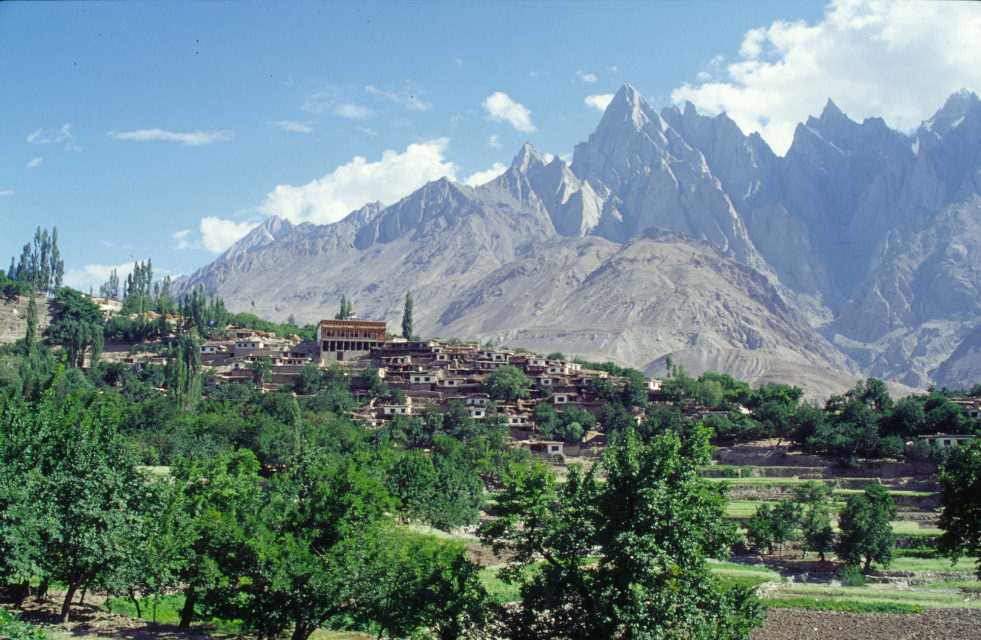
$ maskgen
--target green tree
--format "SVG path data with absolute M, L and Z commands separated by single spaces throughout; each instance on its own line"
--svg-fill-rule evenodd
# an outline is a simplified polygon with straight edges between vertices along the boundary
M 426 512 L 426 519 L 434 527 L 448 531 L 456 527 L 475 523 L 479 516 L 479 510 L 483 500 L 484 485 L 476 469 L 467 447 L 461 442 L 449 436 L 437 435 L 433 440 L 432 462 L 435 472 L 433 491 L 430 504 Z
M 342 295 L 339 310 L 334 319 L 345 320 L 352 318 L 354 314 L 353 304 L 346 296 Z
M 800 520 L 800 526 L 805 550 L 809 550 L 820 554 L 820 558 L 824 562 L 827 553 L 833 550 L 834 542 L 834 533 L 831 521 L 832 516 L 831 495 L 831 488 L 826 484 L 821 482 L 809 481 L 794 489 L 794 499 L 801 509 Z
M 427 521 L 430 508 L 433 502 L 436 483 L 436 471 L 430 456 L 420 451 L 410 450 L 401 455 L 388 471 L 386 475 L 386 486 L 391 494 L 399 503 L 401 513 L 409 520 Z
M 167 370 L 168 386 L 174 393 L 175 400 L 180 408 L 186 410 L 195 406 L 200 399 L 202 384 L 201 365 L 202 367 L 200 342 L 195 334 L 191 332 L 182 332 L 174 346 L 167 364 Z
M 25 352 L 29 352 L 33 348 L 37 338 L 37 327 L 38 321 L 37 312 L 36 297 L 32 293 L 29 298 L 26 316 Z
M 258 357 L 252 361 L 250 367 L 257 390 L 262 390 L 264 385 L 267 381 L 272 371 L 272 360 L 268 357 Z
M 88 353 L 91 357 L 93 365 L 97 360 L 103 345 L 103 318 L 100 310 L 89 298 L 74 290 L 67 288 L 60 288 L 54 297 L 54 313 L 45 335 L 54 343 L 64 347 L 69 367 L 82 367 Z
M 139 505 L 152 501 L 145 478 L 136 471 L 135 461 L 117 430 L 119 411 L 112 397 L 89 403 L 76 391 L 60 397 L 53 388 L 36 407 L 18 401 L 7 405 L 0 419 L 0 465 L 30 480 L 23 495 L 30 503 L 18 509 L 35 509 L 34 514 L 24 520 L 27 527 L 40 524 L 39 536 L 33 541 L 37 548 L 36 567 L 43 579 L 62 582 L 67 587 L 60 614 L 62 621 L 69 621 L 72 600 L 80 588 L 105 578 L 125 562 L 126 541 L 140 523 Z
M 577 465 L 571 468 L 566 482 L 559 485 L 547 469 L 539 464 L 513 467 L 498 498 L 498 519 L 481 527 L 482 539 L 513 554 L 514 565 L 501 573 L 503 579 L 520 584 L 522 606 L 507 629 L 511 637 L 576 639 L 599 638 L 747 638 L 752 628 L 761 622 L 761 607 L 748 589 L 723 590 L 707 570 L 706 557 L 725 557 L 736 530 L 725 518 L 725 490 L 698 477 L 697 466 L 709 461 L 708 432 L 701 428 L 685 443 L 675 434 L 659 435 L 645 446 L 630 429 L 607 452 L 602 462 L 585 473 Z
M 497 369 L 487 375 L 483 382 L 483 387 L 492 399 L 512 403 L 529 395 L 532 382 L 524 372 L 519 368 L 509 365 Z
M 307 363 L 301 370 L 294 383 L 294 389 L 298 394 L 305 395 L 313 395 L 319 392 L 323 386 L 325 381 L 325 377 L 320 367 L 313 363 Z
M 144 600 L 151 599 L 151 621 L 157 622 L 157 608 L 161 596 L 177 591 L 182 585 L 182 576 L 186 574 L 188 562 L 192 559 L 193 521 L 184 504 L 184 495 L 179 486 L 167 478 L 148 483 L 150 500 L 140 504 L 137 518 L 124 539 L 124 560 L 102 581 L 108 592 L 125 594 L 134 604 L 138 618 L 143 616 L 142 605 Z
M 381 524 L 389 499 L 384 489 L 364 466 L 350 460 L 337 464 L 321 456 L 306 456 L 294 460 L 285 472 L 272 477 L 261 506 L 252 517 L 246 516 L 236 555 L 237 587 L 221 602 L 221 612 L 238 618 L 261 638 L 275 638 L 292 627 L 292 640 L 305 640 L 317 629 L 346 617 L 369 618 L 384 573 Z
M 849 565 L 857 565 L 861 563 L 864 571 L 868 571 L 874 562 L 887 566 L 892 560 L 895 537 L 890 524 L 896 513 L 895 503 L 885 488 L 878 484 L 871 484 L 860 494 L 850 496 L 843 511 L 839 515 L 839 524 L 840 534 L 836 549 L 837 556 Z
M 480 581 L 479 568 L 466 558 L 466 547 L 462 544 L 425 536 L 390 530 L 383 546 L 382 553 L 387 569 L 380 575 L 381 581 L 375 587 L 377 597 L 371 605 L 365 621 L 380 628 L 378 635 L 396 638 L 433 638 L 441 640 L 456 640 L 473 637 L 485 621 L 489 605 L 487 594 Z
M 413 340 L 413 300 L 411 292 L 407 292 L 405 298 L 402 320 L 402 336 L 407 340 Z
M 953 450 L 941 470 L 940 479 L 943 492 L 940 526 L 944 531 L 939 540 L 938 547 L 954 561 L 965 554 L 981 556 L 981 442 L 973 442 Z M 977 574 L 981 580 L 981 559 L 976 566 Z
M 175 487 L 175 501 L 184 514 L 175 518 L 175 523 L 188 522 L 187 528 L 175 527 L 175 531 L 183 531 L 185 562 L 179 567 L 178 576 L 184 591 L 184 605 L 180 617 L 180 628 L 188 628 L 200 608 L 218 608 L 223 597 L 228 597 L 228 589 L 233 583 L 239 541 L 242 536 L 242 527 L 248 515 L 259 509 L 261 481 L 259 474 L 260 466 L 253 452 L 241 450 L 226 453 L 204 460 L 181 459 L 173 466 L 172 475 Z
M 801 514 L 799 505 L 793 500 L 784 499 L 773 505 L 765 504 L 761 505 L 755 514 L 747 523 L 747 536 L 753 548 L 772 553 L 775 546 L 797 539 L 799 533 Z

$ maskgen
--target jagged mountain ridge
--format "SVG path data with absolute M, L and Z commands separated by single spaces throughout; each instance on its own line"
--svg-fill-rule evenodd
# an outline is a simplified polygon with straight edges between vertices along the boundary
M 422 334 L 488 338 L 531 347 L 554 344 L 563 335 L 580 336 L 563 350 L 655 369 L 667 353 L 697 369 L 716 365 L 760 379 L 799 366 L 834 372 L 833 381 L 868 372 L 922 387 L 977 323 L 978 257 L 978 210 L 972 199 L 980 192 L 981 107 L 975 94 L 957 93 L 913 136 L 890 130 L 880 118 L 853 122 L 830 101 L 820 116 L 799 125 L 787 156 L 777 157 L 759 135 L 744 135 L 726 114 L 706 118 L 689 104 L 656 112 L 627 84 L 612 101 L 595 132 L 577 148 L 570 164 L 524 145 L 505 174 L 475 189 L 440 179 L 390 206 L 369 205 L 333 225 L 292 224 L 272 218 L 184 283 L 221 294 L 232 308 L 250 308 L 271 316 L 313 320 L 332 313 L 342 293 L 356 300 L 362 316 L 396 320 L 405 289 L 417 296 L 417 325 Z M 674 243 L 692 256 L 710 245 L 716 256 L 671 263 L 676 278 L 683 280 L 690 269 L 697 293 L 682 302 L 692 314 L 665 314 L 646 262 L 614 257 L 639 243 L 663 257 Z M 760 323 L 743 313 L 703 314 L 694 310 L 747 308 L 744 300 L 759 300 L 762 292 L 740 277 L 734 287 L 719 275 L 739 265 L 755 273 L 771 287 L 757 313 Z M 613 274 L 599 290 L 582 283 L 599 269 Z M 590 312 L 602 298 L 604 309 L 620 309 L 597 318 Z M 897 271 L 897 258 L 912 252 L 919 256 Z M 604 331 L 599 322 L 608 324 L 608 340 L 581 337 Z M 881 306 L 882 291 L 893 292 L 888 314 Z M 677 232 L 653 242 L 652 229 Z M 540 299 L 536 309 L 521 296 Z M 613 305 L 609 295 L 630 304 Z

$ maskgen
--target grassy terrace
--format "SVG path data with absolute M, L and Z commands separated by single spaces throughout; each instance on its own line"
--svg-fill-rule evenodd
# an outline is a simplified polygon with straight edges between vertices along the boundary
M 761 477 L 753 476 L 733 478 L 718 477 L 704 478 L 710 482 L 725 483 L 733 487 L 787 487 L 792 488 L 810 482 L 821 482 L 834 485 L 835 480 L 817 480 L 792 477 Z M 936 492 L 927 491 L 896 489 L 889 489 L 889 493 L 894 496 L 919 497 L 930 497 Z M 847 496 L 862 493 L 863 489 L 834 489 L 834 494 L 840 496 Z M 862 478 L 849 478 L 844 480 L 862 480 Z
M 891 585 L 872 584 L 861 587 L 839 587 L 826 584 L 804 584 L 787 582 L 776 572 L 764 566 L 711 560 L 709 565 L 712 572 L 725 587 L 746 586 L 753 587 L 768 583 L 776 583 L 776 587 L 764 597 L 766 606 L 840 611 L 856 613 L 877 613 L 910 614 L 933 608 L 981 608 L 981 582 L 970 580 L 946 581 L 938 580 L 925 585 L 901 589 Z M 513 602 L 519 599 L 518 589 L 499 580 L 499 566 L 483 569 L 480 575 L 485 586 L 497 602 Z M 950 562 L 940 559 L 899 558 L 891 565 L 891 570 L 923 573 L 950 570 Z M 975 558 L 966 558 L 957 563 L 955 570 L 969 572 L 974 566 Z

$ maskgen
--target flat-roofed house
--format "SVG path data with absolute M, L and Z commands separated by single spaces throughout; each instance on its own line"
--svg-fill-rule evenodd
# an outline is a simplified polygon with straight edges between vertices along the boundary
M 341 362 L 359 358 L 368 355 L 371 350 L 384 344 L 386 337 L 387 327 L 385 322 L 381 322 L 349 319 L 351 320 L 323 320 L 318 324 L 317 333 L 317 341 L 320 346 L 321 362 Z
M 969 443 L 975 440 L 975 436 L 970 435 L 936 433 L 938 434 L 923 435 L 919 436 L 920 440 L 932 445 L 942 448 L 948 448 L 958 446 Z

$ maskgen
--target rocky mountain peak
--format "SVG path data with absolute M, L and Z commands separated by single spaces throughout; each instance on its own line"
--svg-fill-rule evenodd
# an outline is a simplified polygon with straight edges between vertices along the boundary
M 547 164 L 546 157 L 542 154 L 530 142 L 525 142 L 512 162 L 511 168 L 525 174 L 531 171 L 542 168 Z
M 922 129 L 941 135 L 958 128 L 967 120 L 973 121 L 981 119 L 981 101 L 975 93 L 965 89 L 962 89 L 948 97 L 941 109 L 936 112 L 932 118 L 923 124 Z
M 820 122 L 828 123 L 844 121 L 850 121 L 850 117 L 849 119 L 834 102 L 830 97 L 829 97 L 825 105 L 819 118 Z
M 273 243 L 287 235 L 294 229 L 294 225 L 286 219 L 276 216 L 271 216 L 264 221 L 239 240 L 227 250 L 225 255 L 229 258 L 252 251 Z
M 601 130 L 621 127 L 625 124 L 629 124 L 635 130 L 641 130 L 653 120 L 660 120 L 658 116 L 653 112 L 638 90 L 629 83 L 625 83 L 617 92 L 607 108 L 597 130 Z
M 356 298 L 366 317 L 397 319 L 406 288 L 426 293 L 420 329 L 430 334 L 485 337 L 608 358 L 646 368 L 652 359 L 668 353 L 700 370 L 710 368 L 823 384 L 830 369 L 849 370 L 848 356 L 859 362 L 864 373 L 917 385 L 981 375 L 975 342 L 965 342 L 978 317 L 981 185 L 981 101 L 970 91 L 955 93 L 913 139 L 874 116 L 855 122 L 830 99 L 818 115 L 799 125 L 790 151 L 777 157 L 759 134 L 745 135 L 728 115 L 702 116 L 690 102 L 655 111 L 632 85 L 622 85 L 588 140 L 577 145 L 571 165 L 523 144 L 506 173 L 476 189 L 443 179 L 431 182 L 392 205 L 370 204 L 332 225 L 297 225 L 271 217 L 182 287 L 203 286 L 239 309 L 246 305 L 276 317 L 289 310 L 311 320 L 322 316 L 344 294 Z M 964 342 L 945 376 L 931 374 Z M 817 368 L 804 376 L 801 364 Z

